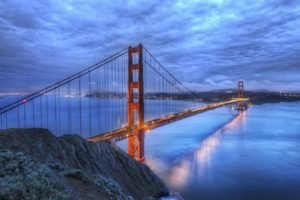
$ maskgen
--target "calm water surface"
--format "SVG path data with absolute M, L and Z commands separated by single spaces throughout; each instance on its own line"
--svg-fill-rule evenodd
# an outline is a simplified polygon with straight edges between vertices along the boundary
M 245 113 L 239 114 L 229 106 L 203 113 L 151 131 L 146 134 L 146 157 L 147 163 L 167 184 L 172 191 L 179 192 L 185 199 L 198 200 L 217 200 L 221 199 L 240 200 L 275 200 L 279 199 L 286 200 L 300 200 L 300 103 L 282 103 L 251 106 Z M 112 126 L 122 121 L 120 113 L 115 113 L 116 117 L 111 122 Z M 0 99 L 0 105 L 9 102 L 15 97 Z M 150 108 L 151 112 L 159 112 L 155 107 L 157 101 L 153 101 Z M 115 110 L 107 105 L 105 110 L 102 114 L 110 113 Z M 127 151 L 127 145 L 125 140 L 118 144 Z M 73 120 L 77 119 L 78 113 L 73 113 Z M 87 105 L 87 100 L 83 100 L 83 105 Z M 50 126 L 54 118 L 50 116 Z M 74 125 L 72 132 L 77 131 Z M 11 121 L 15 121 L 15 116 L 12 117 Z M 89 128 L 83 126 L 83 130 Z M 92 128 L 96 130 L 97 126 Z M 100 123 L 92 123 L 98 125 Z
M 23 100 L 20 96 L 10 96 L 0 97 L 0 108 L 1 108 L 10 103 L 17 100 L 21 102 L 21 106 L 15 108 L 6 113 L 0 115 L 0 129 L 13 128 L 23 128 L 40 127 L 49 129 L 53 133 L 58 136 L 71 133 L 79 134 L 81 136 L 85 138 L 93 136 L 123 127 L 128 122 L 127 117 L 127 98 L 96 98 L 80 97 L 77 95 L 72 96 L 49 94 L 37 99 L 33 101 L 27 101 L 23 96 Z M 198 107 L 204 104 L 201 102 L 192 102 L 180 100 L 176 100 L 168 101 L 160 99 L 145 99 L 145 121 L 158 118 L 182 111 L 188 108 Z
M 199 200 L 211 200 L 226 199 L 235 200 L 240 199 L 262 200 L 269 199 L 300 200 L 300 103 L 281 103 L 250 106 L 248 111 L 242 114 L 238 114 L 229 107 L 225 107 L 204 113 L 160 128 L 149 132 L 146 137 L 146 155 L 147 163 L 167 184 L 171 190 L 179 192 L 186 199 Z M 121 142 L 120 146 L 126 149 L 126 142 Z

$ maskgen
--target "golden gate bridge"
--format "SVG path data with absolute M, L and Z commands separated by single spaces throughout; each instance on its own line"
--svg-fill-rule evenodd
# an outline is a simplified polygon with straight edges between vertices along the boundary
M 94 142 L 128 139 L 128 154 L 140 162 L 144 162 L 144 148 L 145 132 L 187 117 L 230 104 L 236 104 L 237 110 L 241 111 L 245 110 L 249 99 L 244 97 L 244 81 L 238 81 L 237 88 L 237 97 L 226 101 L 204 104 L 197 94 L 187 88 L 167 70 L 163 66 L 144 46 L 140 44 L 135 47 L 129 47 L 107 58 L 96 64 L 58 82 L 0 108 L 0 129 L 11 128 L 47 128 L 58 136 L 66 134 L 75 133 L 85 138 L 89 141 Z

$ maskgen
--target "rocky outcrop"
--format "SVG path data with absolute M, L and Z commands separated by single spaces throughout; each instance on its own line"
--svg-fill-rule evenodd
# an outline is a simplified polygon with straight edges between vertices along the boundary
M 18 192 L 15 186 L 11 191 L 7 188 L 8 181 L 17 180 L 15 182 L 22 185 L 23 190 L 33 192 L 39 190 L 33 187 L 28 187 L 28 180 L 36 181 L 42 183 L 36 184 L 43 186 L 42 182 L 47 183 L 50 187 L 51 194 L 61 195 L 61 198 L 51 198 L 54 199 L 142 199 L 152 197 L 157 198 L 168 194 L 168 190 L 162 181 L 145 165 L 139 163 L 132 159 L 118 147 L 104 142 L 98 143 L 91 143 L 76 135 L 68 135 L 56 137 L 46 129 L 8 129 L 0 131 L 0 162 L 1 166 L 0 177 L 0 198 L 9 199 L 16 199 L 10 194 Z M 45 198 L 44 194 L 48 194 L 46 189 L 44 193 L 35 192 L 37 196 Z M 45 177 L 49 179 L 49 184 L 38 177 Z M 18 195 L 26 194 L 19 191 Z M 18 173 L 8 173 L 15 170 Z M 26 179 L 28 175 L 32 179 Z M 36 174 L 31 177 L 30 173 Z M 29 198 L 32 199 L 42 199 L 40 198 Z M 39 172 L 41 175 L 35 175 Z M 23 177 L 22 182 L 20 177 Z

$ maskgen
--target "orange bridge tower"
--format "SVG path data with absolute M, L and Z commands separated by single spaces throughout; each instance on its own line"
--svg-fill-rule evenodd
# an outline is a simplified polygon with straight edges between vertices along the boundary
M 142 44 L 137 45 L 139 46 L 133 47 L 129 47 L 128 52 L 128 127 L 133 128 L 136 124 L 137 128 L 136 130 L 135 128 L 128 138 L 128 154 L 132 157 L 141 162 L 144 162 L 145 158 L 144 157 L 144 144 L 145 130 L 143 129 L 144 123 L 144 97 L 143 74 L 143 48 Z

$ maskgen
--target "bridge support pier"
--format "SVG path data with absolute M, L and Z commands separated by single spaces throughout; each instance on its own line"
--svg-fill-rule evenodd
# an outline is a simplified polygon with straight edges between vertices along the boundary
M 142 54 L 143 48 L 141 43 L 136 47 L 129 47 L 128 52 L 128 127 L 131 128 L 136 125 L 137 129 L 132 132 L 128 138 L 128 154 L 132 157 L 141 162 L 144 162 L 145 158 L 144 157 L 144 142 L 145 132 L 143 128 L 144 124 L 144 97 L 143 74 L 143 52 Z

